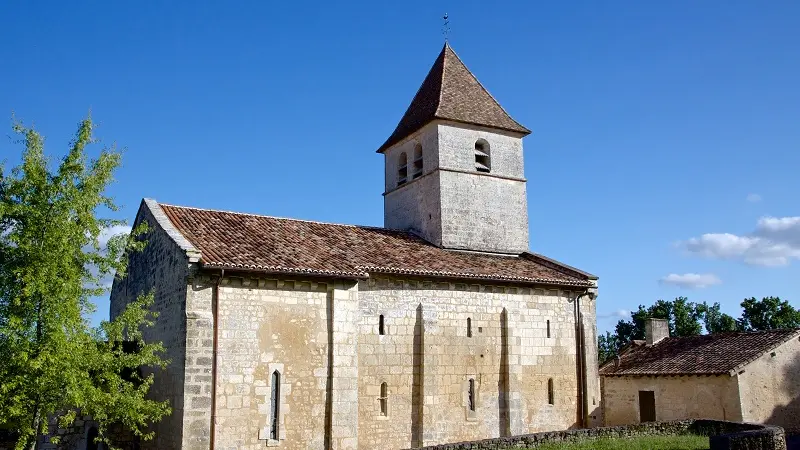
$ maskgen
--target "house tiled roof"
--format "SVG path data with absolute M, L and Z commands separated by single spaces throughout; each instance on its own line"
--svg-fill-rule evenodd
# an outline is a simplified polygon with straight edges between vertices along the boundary
M 517 256 L 505 256 L 446 250 L 433 245 L 409 232 L 372 227 L 333 224 L 158 204 L 175 229 L 200 252 L 200 262 L 205 267 L 278 273 L 332 276 L 352 278 L 366 278 L 372 273 L 388 273 L 462 279 L 486 280 L 582 287 L 594 286 L 595 277 L 539 255 L 527 253 Z
M 626 349 L 622 351 L 618 361 L 613 358 L 602 365 L 599 373 L 604 376 L 713 375 L 727 374 L 753 361 L 760 356 L 787 341 L 800 335 L 800 329 L 783 329 L 757 332 L 736 332 L 684 337 L 672 337 L 664 339 L 651 346 L 646 346 L 643 341 L 635 341 Z
M 449 45 L 446 43 L 423 82 L 407 110 L 394 131 L 377 152 L 381 152 L 395 144 L 435 119 L 442 119 L 494 128 L 520 133 L 527 135 L 530 131 L 510 117 L 509 115 L 466 67 Z

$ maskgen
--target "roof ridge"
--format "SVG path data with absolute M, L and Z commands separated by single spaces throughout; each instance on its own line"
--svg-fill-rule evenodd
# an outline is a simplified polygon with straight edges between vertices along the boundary
M 491 98 L 509 119 L 521 128 L 531 134 L 531 130 L 524 126 L 513 118 L 497 99 L 493 96 L 477 78 L 458 55 L 453 48 L 445 43 L 445 49 L 449 49 L 455 58 L 467 69 L 466 71 L 469 75 L 486 94 Z M 438 116 L 438 110 L 441 103 L 441 95 L 442 89 L 440 89 L 440 95 L 439 104 L 437 107 L 437 118 Z M 442 77 L 444 81 L 444 75 L 447 65 L 443 64 Z M 445 54 L 444 63 L 448 60 Z
M 165 206 L 175 208 L 189 209 L 193 210 L 222 213 L 272 219 L 300 222 L 347 227 L 367 229 L 375 229 L 379 230 L 390 231 L 407 234 L 412 234 L 404 230 L 387 228 L 383 227 L 363 225 L 337 223 L 320 221 L 307 219 L 303 219 L 275 216 L 263 214 L 250 213 L 220 209 L 196 207 L 190 206 L 176 205 L 167 203 L 157 202 L 161 206 Z

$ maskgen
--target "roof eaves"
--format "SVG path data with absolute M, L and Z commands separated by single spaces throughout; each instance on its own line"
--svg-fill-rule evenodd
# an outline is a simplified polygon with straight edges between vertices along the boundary
M 184 251 L 190 262 L 196 262 L 200 260 L 202 256 L 201 251 L 194 246 L 173 224 L 156 200 L 145 197 L 142 201 L 143 205 L 148 209 L 155 219 L 157 223 L 178 246 Z
M 587 278 L 588 280 L 597 281 L 599 277 L 590 273 L 580 270 L 572 266 L 568 265 L 556 260 L 537 253 L 531 252 L 529 251 L 522 254 L 524 255 L 538 259 L 546 265 L 553 265 L 552 268 L 563 271 L 566 270 Z
M 771 352 L 787 342 L 795 338 L 796 337 L 800 336 L 800 329 L 796 329 L 794 333 L 788 336 L 778 343 L 765 350 L 743 362 L 731 369 L 727 372 L 730 376 L 734 376 L 748 365 L 755 361 L 766 353 Z
M 593 287 L 591 283 L 580 280 L 573 281 L 550 278 L 511 276 L 469 273 L 461 272 L 436 271 L 377 266 L 359 266 L 358 269 L 368 273 L 385 273 L 411 275 L 427 276 L 446 278 L 493 281 L 504 282 L 519 282 L 533 284 L 542 284 L 577 287 Z
M 341 270 L 324 270 L 307 268 L 274 266 L 267 266 L 251 264 L 238 264 L 210 262 L 203 262 L 203 268 L 215 268 L 251 272 L 257 272 L 267 274 L 280 274 L 310 276 L 316 276 L 333 277 L 357 279 L 367 279 L 370 275 L 364 272 Z

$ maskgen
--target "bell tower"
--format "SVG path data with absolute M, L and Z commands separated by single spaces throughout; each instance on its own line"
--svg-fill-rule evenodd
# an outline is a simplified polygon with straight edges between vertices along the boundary
M 435 245 L 450 249 L 509 254 L 518 254 L 529 250 L 526 184 L 523 166 L 522 138 L 531 131 L 512 119 L 466 67 L 450 46 L 446 43 L 393 133 L 378 150 L 385 158 L 384 227 L 412 231 Z

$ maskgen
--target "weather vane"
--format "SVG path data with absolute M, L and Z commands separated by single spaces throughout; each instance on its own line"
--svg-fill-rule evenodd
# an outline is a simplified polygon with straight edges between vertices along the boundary
M 446 42 L 448 41 L 449 33 L 450 33 L 449 18 L 447 13 L 445 13 L 443 17 L 443 22 L 444 20 L 442 31 L 443 34 Z

